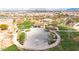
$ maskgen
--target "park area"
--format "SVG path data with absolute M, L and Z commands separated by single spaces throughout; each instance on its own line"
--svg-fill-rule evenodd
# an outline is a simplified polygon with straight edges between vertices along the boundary
M 14 17 L 12 16 L 6 16 L 5 20 L 4 18 L 1 18 L 0 21 L 0 50 L 3 51 L 42 51 L 40 50 L 45 51 L 79 51 L 79 16 L 73 15 L 65 14 L 58 12 L 60 13 L 53 13 L 53 15 L 49 15 L 48 13 L 48 15 L 43 13 L 35 13 L 32 17 L 32 13 L 30 13 L 27 15 L 25 15 L 25 17 L 20 16 L 18 17 L 14 15 Z M 44 15 L 41 15 L 42 14 Z

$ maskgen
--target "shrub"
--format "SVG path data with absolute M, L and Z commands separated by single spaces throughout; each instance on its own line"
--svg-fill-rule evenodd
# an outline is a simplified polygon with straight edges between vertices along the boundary
M 8 29 L 8 25 L 4 24 L 0 24 L 1 31 L 2 30 Z

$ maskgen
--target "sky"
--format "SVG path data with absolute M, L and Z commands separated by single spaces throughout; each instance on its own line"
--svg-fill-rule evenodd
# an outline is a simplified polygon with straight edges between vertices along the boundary
M 65 8 L 63 7 L 68 8 L 69 8 L 72 7 L 70 8 L 75 7 L 79 7 L 78 3 L 79 5 L 79 0 L 0 0 L 0 8 Z

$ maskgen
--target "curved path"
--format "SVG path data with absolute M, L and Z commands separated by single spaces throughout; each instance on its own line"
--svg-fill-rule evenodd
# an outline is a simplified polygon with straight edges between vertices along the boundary
M 13 38 L 13 41 L 15 45 L 17 45 L 19 48 L 22 48 L 22 49 L 27 50 L 28 49 L 28 50 L 45 50 L 50 48 L 52 48 L 58 45 L 60 42 L 61 40 L 60 36 L 55 31 L 51 31 L 56 34 L 57 37 L 56 41 L 50 45 L 48 44 L 48 39 L 47 39 L 47 36 L 44 36 L 44 35 L 47 35 L 47 33 L 44 33 L 43 32 L 39 30 L 39 31 L 37 30 L 37 32 L 36 31 L 29 33 L 30 35 L 29 34 L 27 40 L 24 42 L 24 45 L 22 45 L 17 41 L 17 33 L 14 34 L 14 38 Z M 37 32 L 40 32 L 38 36 Z M 43 33 L 43 35 L 42 34 L 40 34 L 41 32 Z M 34 35 L 35 32 L 37 35 Z M 33 35 L 34 35 L 34 36 Z M 26 39 L 26 38 L 25 39 Z M 28 39 L 29 38 L 29 39 Z

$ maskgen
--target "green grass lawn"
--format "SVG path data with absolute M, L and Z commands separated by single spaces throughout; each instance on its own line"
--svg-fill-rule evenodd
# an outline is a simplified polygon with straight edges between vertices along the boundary
M 75 41 L 75 40 L 73 40 L 74 37 L 79 36 L 79 32 L 64 32 L 64 31 L 63 32 L 58 32 L 61 37 L 62 38 L 61 43 L 56 47 L 55 48 L 50 48 L 49 51 L 52 51 L 53 50 L 53 51 L 79 51 L 79 41 Z M 68 27 L 67 28 L 65 27 L 65 28 L 63 27 L 58 28 L 62 30 L 73 30 L 69 28 L 69 29 L 68 29 Z M 63 28 L 64 28 L 64 29 Z
M 2 50 L 4 51 L 19 51 L 19 50 L 16 45 L 13 44 L 13 45 L 5 49 Z

